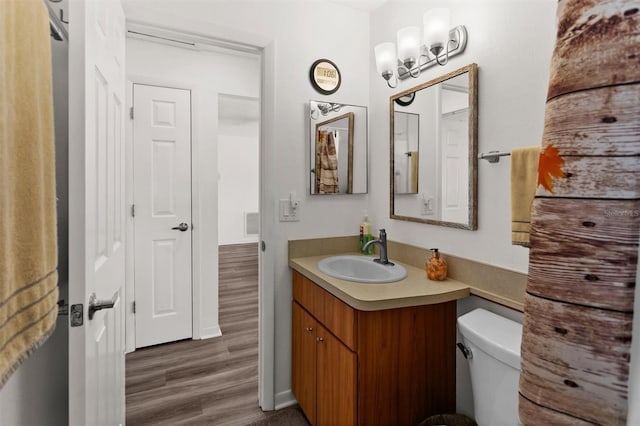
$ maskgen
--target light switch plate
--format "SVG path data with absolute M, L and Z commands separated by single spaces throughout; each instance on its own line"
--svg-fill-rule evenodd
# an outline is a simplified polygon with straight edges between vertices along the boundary
M 294 222 L 300 220 L 299 215 L 300 209 L 299 202 L 297 208 L 293 208 L 292 204 L 290 199 L 279 199 L 279 222 Z

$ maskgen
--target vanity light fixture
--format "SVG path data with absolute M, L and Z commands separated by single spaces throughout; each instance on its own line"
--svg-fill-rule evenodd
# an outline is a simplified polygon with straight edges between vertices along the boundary
M 420 28 L 414 26 L 400 29 L 397 34 L 397 52 L 395 43 L 386 42 L 376 45 L 374 49 L 376 60 L 377 71 L 386 81 L 389 87 L 396 88 L 398 79 L 402 80 L 410 77 L 417 78 L 422 71 L 436 64 L 443 66 L 447 64 L 449 57 L 460 54 L 465 50 L 468 36 L 466 28 L 462 25 L 450 29 L 450 10 L 445 8 L 436 8 L 427 11 L 424 15 L 423 20 L 424 26 L 422 44 L 420 40 Z M 390 81 L 395 74 L 396 81 L 393 86 Z
M 343 105 L 338 103 L 318 103 L 317 106 L 318 109 L 313 108 L 311 110 L 311 119 L 317 119 L 319 115 L 318 116 L 318 110 L 320 114 L 324 116 L 331 112 L 339 112 Z

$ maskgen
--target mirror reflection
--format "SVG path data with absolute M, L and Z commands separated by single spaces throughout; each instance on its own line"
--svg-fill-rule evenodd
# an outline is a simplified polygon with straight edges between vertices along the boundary
M 403 92 L 391 98 L 390 107 L 392 160 L 391 165 L 391 218 L 468 229 L 477 229 L 476 188 L 477 172 L 477 64 L 473 64 Z
M 394 190 L 396 194 L 414 194 L 418 193 L 419 126 L 419 114 L 398 111 L 394 111 Z
M 358 194 L 367 193 L 367 107 L 326 102 L 310 101 L 310 131 L 311 175 L 310 190 L 311 194 Z

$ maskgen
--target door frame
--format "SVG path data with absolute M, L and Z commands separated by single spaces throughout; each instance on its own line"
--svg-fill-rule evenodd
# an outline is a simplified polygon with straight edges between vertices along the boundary
M 256 49 L 261 62 L 259 168 L 260 184 L 260 199 L 259 203 L 260 223 L 259 240 L 267 243 L 265 251 L 259 251 L 259 292 L 258 395 L 260 407 L 266 412 L 276 409 L 275 392 L 275 272 L 276 250 L 273 232 L 277 214 L 273 201 L 276 197 L 273 183 L 275 174 L 274 168 L 276 132 L 275 125 L 275 85 L 268 83 L 276 80 L 276 43 L 272 38 L 243 32 L 234 32 L 230 35 L 228 28 L 206 23 L 206 30 L 195 35 L 179 29 L 142 21 L 127 20 L 127 30 L 131 28 L 168 36 L 179 36 L 187 39 L 194 38 L 230 48 L 236 43 L 241 51 L 243 46 Z M 192 90 L 191 103 L 196 106 L 199 102 L 199 96 L 194 86 L 141 76 L 127 75 L 127 107 L 131 106 L 132 82 L 181 88 Z M 132 174 L 129 153 L 131 148 L 128 143 L 126 152 L 127 158 L 127 186 Z M 192 159 L 199 150 L 197 134 L 192 134 Z M 127 291 L 131 287 L 132 269 L 127 258 Z M 192 203 L 192 216 L 194 224 L 199 222 L 197 206 Z M 200 321 L 195 316 L 196 312 L 200 315 L 200 308 L 194 308 L 194 329 L 200 329 Z M 200 285 L 193 286 L 193 300 L 200 296 Z M 127 141 L 133 131 L 131 120 L 127 120 Z M 192 242 L 194 246 L 199 242 L 199 233 L 194 231 Z M 127 314 L 131 313 L 130 294 L 127 292 Z M 127 232 L 132 230 L 131 216 L 127 215 Z M 194 272 L 193 283 L 200 283 L 202 278 Z M 132 204 L 131 193 L 127 192 L 127 203 Z M 192 182 L 192 191 L 196 191 L 198 182 Z M 192 175 L 197 172 L 197 163 L 192 168 Z M 194 271 L 199 270 L 199 266 L 193 262 Z M 125 325 L 129 329 L 129 314 Z M 192 258 L 196 259 L 196 250 L 194 249 Z M 192 119 L 192 128 L 197 127 Z M 127 335 L 127 349 L 129 340 Z

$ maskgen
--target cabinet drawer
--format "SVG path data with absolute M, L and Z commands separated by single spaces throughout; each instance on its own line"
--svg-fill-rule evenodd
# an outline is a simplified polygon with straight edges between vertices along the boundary
M 355 314 L 355 310 L 339 299 L 296 271 L 293 271 L 293 299 L 308 311 L 332 333 L 354 352 L 356 349 L 356 340 L 357 319 Z
M 316 318 L 332 333 L 354 352 L 356 349 L 356 338 L 357 320 L 354 309 L 322 288 L 316 285 L 314 309 Z
M 316 317 L 314 306 L 314 302 L 317 285 L 305 277 L 297 271 L 293 271 L 293 275 L 292 279 L 293 283 L 293 299 L 296 301 L 309 312 Z

